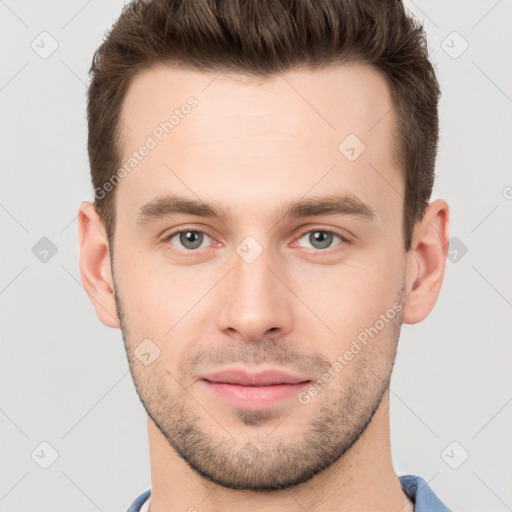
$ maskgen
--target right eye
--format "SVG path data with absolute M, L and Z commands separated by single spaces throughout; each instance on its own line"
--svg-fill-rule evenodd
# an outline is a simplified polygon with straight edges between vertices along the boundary
M 194 251 L 201 248 L 202 244 L 205 240 L 205 237 L 211 238 L 209 235 L 201 231 L 195 230 L 183 230 L 179 231 L 176 231 L 167 236 L 164 241 L 170 242 L 172 245 L 176 245 L 180 249 L 188 251 Z

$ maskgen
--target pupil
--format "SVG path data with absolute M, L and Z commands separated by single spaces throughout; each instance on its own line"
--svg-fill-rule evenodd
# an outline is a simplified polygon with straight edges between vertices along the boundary
M 333 234 L 320 231 L 315 231 L 310 236 L 310 240 L 313 246 L 318 249 L 328 248 L 332 240 Z

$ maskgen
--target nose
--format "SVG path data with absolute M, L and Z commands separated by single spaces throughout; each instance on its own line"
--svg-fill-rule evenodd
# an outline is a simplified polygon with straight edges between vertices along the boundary
M 218 317 L 218 326 L 221 331 L 238 340 L 251 341 L 261 341 L 264 336 L 286 336 L 292 328 L 293 317 L 292 312 L 294 296 L 286 284 L 287 279 L 283 268 L 270 253 L 264 250 L 252 263 L 247 261 L 236 252 L 233 256 L 233 268 L 226 278 L 223 288 L 224 294 Z

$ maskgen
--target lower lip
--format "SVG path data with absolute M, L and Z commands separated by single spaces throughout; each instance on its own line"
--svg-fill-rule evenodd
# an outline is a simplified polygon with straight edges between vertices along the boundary
M 232 384 L 212 382 L 203 380 L 209 389 L 226 401 L 235 407 L 254 410 L 257 409 L 269 408 L 281 401 L 292 397 L 296 397 L 302 390 L 312 383 L 308 381 L 295 384 L 283 384 L 267 386 L 245 386 Z

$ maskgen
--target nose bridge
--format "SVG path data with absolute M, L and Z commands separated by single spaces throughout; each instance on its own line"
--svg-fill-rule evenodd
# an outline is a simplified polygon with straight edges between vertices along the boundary
M 253 258 L 254 249 L 252 247 L 246 254 L 240 255 L 243 250 L 243 245 L 237 249 L 237 255 L 234 259 L 233 277 L 235 292 L 238 298 L 246 302 L 251 302 L 269 293 L 271 289 L 276 287 L 276 278 L 269 269 L 272 265 L 271 258 L 268 250 L 262 252 Z
M 252 237 L 246 237 L 236 248 L 232 261 L 233 268 L 228 284 L 227 297 L 219 316 L 220 328 L 224 330 L 237 331 L 242 338 L 248 340 L 259 340 L 269 329 L 280 330 L 282 335 L 291 328 L 291 304 L 287 296 L 287 289 L 275 275 L 276 269 L 279 265 L 269 249 L 265 248 Z

